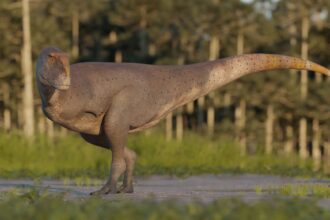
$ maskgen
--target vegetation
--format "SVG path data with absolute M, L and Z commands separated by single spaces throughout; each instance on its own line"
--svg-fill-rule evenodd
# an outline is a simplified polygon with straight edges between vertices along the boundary
M 330 211 L 320 207 L 312 200 L 284 199 L 276 199 L 272 201 L 267 200 L 249 204 L 243 202 L 237 199 L 223 199 L 207 204 L 196 202 L 182 204 L 182 203 L 173 200 L 157 202 L 153 200 L 144 200 L 143 202 L 123 201 L 109 201 L 98 198 L 91 198 L 78 201 L 70 201 L 64 195 L 54 195 L 46 193 L 41 193 L 37 191 L 31 191 L 20 195 L 15 194 L 5 196 L 3 195 L 0 201 L 0 219 L 6 220 L 9 219 L 33 219 L 37 220 L 42 219 L 82 219 L 174 219 L 254 219 L 261 220 L 312 219 L 317 219 L 321 220 L 330 218 Z
M 100 185 L 100 181 L 94 178 L 103 178 L 109 173 L 110 151 L 92 146 L 46 119 L 41 110 L 40 98 L 33 82 L 34 62 L 41 49 L 52 44 L 70 54 L 71 62 L 96 61 L 119 62 L 136 62 L 152 64 L 188 64 L 226 57 L 244 53 L 278 53 L 307 58 L 328 67 L 330 63 L 330 0 L 255 0 L 251 1 L 191 0 L 187 1 L 165 0 L 70 0 L 45 0 L 41 1 L 23 0 L 0 0 L 0 177 L 12 178 L 23 177 L 36 178 L 61 178 L 65 183 L 72 179 L 78 185 Z M 175 175 L 188 175 L 204 173 L 243 172 L 301 176 L 330 177 L 330 118 L 329 109 L 330 79 L 316 73 L 303 71 L 275 71 L 270 73 L 250 75 L 185 106 L 168 116 L 165 123 L 148 132 L 130 136 L 128 146 L 139 154 L 136 175 L 166 174 Z M 126 201 L 116 202 L 92 198 L 79 201 L 70 201 L 63 195 L 54 195 L 33 191 L 20 195 L 0 195 L 0 219 L 126 219 L 321 219 L 330 219 L 330 212 L 319 208 L 314 201 L 299 198 L 258 202 L 251 205 L 237 200 L 220 200 L 208 205 L 197 203 L 182 204 L 175 201 L 156 202 L 150 199 L 139 203 Z M 286 185 L 278 189 L 256 187 L 256 193 L 266 192 L 277 195 L 329 197 L 329 189 L 320 185 L 306 185 L 296 186 Z
M 298 197 L 305 197 L 326 198 L 330 198 L 330 189 L 328 185 L 322 184 L 295 184 L 297 185 L 291 184 L 287 184 L 280 187 L 270 187 L 272 186 L 263 189 L 261 186 L 256 187 L 256 193 L 259 194 L 263 192 L 265 192 L 274 195 L 280 195 Z
M 181 141 L 165 141 L 163 135 L 155 133 L 151 135 L 140 134 L 131 136 L 128 145 L 136 151 L 139 157 L 137 163 L 136 174 L 141 175 L 162 174 L 184 176 L 205 173 L 222 173 L 226 172 L 237 173 L 246 172 L 298 176 L 305 176 L 328 177 L 329 173 L 321 171 L 317 172 L 313 171 L 312 161 L 306 160 L 303 164 L 298 157 L 291 156 L 289 160 L 285 155 L 270 155 L 266 156 L 262 153 L 257 152 L 252 155 L 240 155 L 238 146 L 233 142 L 220 137 L 213 140 L 191 133 Z M 49 141 L 45 136 L 39 136 L 32 142 L 21 135 L 0 133 L 0 176 L 9 178 L 22 177 L 41 178 L 39 177 L 60 178 L 64 180 L 75 179 L 77 184 L 81 184 L 90 182 L 90 178 L 103 178 L 108 174 L 110 163 L 110 151 L 87 144 L 81 138 L 74 135 L 69 135 L 57 139 L 54 143 Z
M 65 129 L 59 129 L 51 122 L 45 119 L 40 107 L 40 99 L 30 80 L 33 76 L 31 65 L 42 48 L 51 45 L 57 46 L 70 54 L 72 62 L 89 61 L 136 62 L 155 64 L 187 64 L 231 56 L 239 54 L 257 52 L 286 54 L 308 58 L 326 66 L 329 65 L 330 5 L 328 0 L 311 1 L 285 0 L 276 1 L 266 0 L 245 1 L 193 0 L 186 2 L 171 0 L 160 0 L 156 2 L 149 0 L 129 0 L 83 1 L 73 0 L 69 3 L 63 0 L 23 1 L 2 0 L 0 4 L 0 125 L 4 130 L 12 132 L 16 130 L 22 131 L 28 137 L 46 133 L 50 139 L 57 133 L 65 134 Z M 167 118 L 166 138 L 170 139 L 174 137 L 179 140 L 193 132 L 212 137 L 220 133 L 226 136 L 228 141 L 235 140 L 240 146 L 239 154 L 253 154 L 261 151 L 266 154 L 285 154 L 289 157 L 297 153 L 302 160 L 310 157 L 314 159 L 313 169 L 317 171 L 330 167 L 329 88 L 329 80 L 313 72 L 279 71 L 270 73 L 251 75 L 229 85 L 178 110 Z M 139 170 L 145 166 L 141 162 Z M 257 146 L 263 146 L 262 151 Z

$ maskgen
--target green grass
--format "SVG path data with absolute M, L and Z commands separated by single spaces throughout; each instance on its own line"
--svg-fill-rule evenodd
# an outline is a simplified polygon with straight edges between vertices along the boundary
M 165 174 L 183 176 L 207 173 L 243 173 L 241 172 L 271 174 L 295 176 L 309 176 L 328 177 L 326 173 L 312 171 L 312 165 L 311 161 L 307 160 L 302 164 L 298 157 L 293 155 L 288 158 L 281 155 L 267 156 L 261 153 L 257 153 L 253 155 L 241 156 L 238 148 L 233 141 L 222 139 L 218 139 L 210 140 L 209 138 L 187 133 L 182 142 L 172 141 L 167 142 L 162 135 L 156 132 L 148 136 L 141 134 L 130 136 L 128 146 L 136 151 L 139 156 L 138 159 L 135 174 L 140 175 Z M 13 133 L 9 134 L 4 133 L 0 133 L 0 177 L 13 178 L 21 177 L 42 178 L 60 178 L 65 180 L 69 178 L 74 178 L 79 185 L 90 180 L 87 178 L 103 178 L 108 175 L 111 155 L 110 151 L 90 145 L 83 141 L 80 137 L 73 135 L 57 139 L 53 143 L 42 136 L 36 137 L 32 143 L 28 141 L 18 134 Z
M 260 194 L 264 192 L 270 194 L 275 195 L 279 195 L 295 197 L 304 197 L 325 198 L 330 198 L 330 187 L 326 184 L 297 184 L 299 185 L 293 184 L 287 184 L 280 187 L 271 187 L 271 186 L 264 188 L 257 186 L 255 190 L 257 194 Z
M 22 219 L 27 220 L 62 219 L 60 220 L 73 219 L 81 220 L 88 219 L 137 219 L 159 220 L 164 219 L 168 220 L 175 219 L 225 219 L 229 220 L 234 219 L 277 220 L 296 219 L 294 220 L 307 219 L 330 219 L 330 211 L 319 207 L 314 200 L 308 199 L 284 199 L 264 200 L 250 204 L 244 202 L 238 199 L 221 199 L 208 204 L 204 204 L 197 201 L 188 203 L 183 203 L 173 200 L 159 202 L 149 199 L 134 202 L 129 200 L 113 201 L 109 201 L 98 198 L 88 197 L 90 198 L 71 201 L 65 197 L 65 194 L 57 195 L 50 194 L 46 192 L 41 193 L 37 191 L 33 190 L 23 194 L 14 193 L 0 196 L 0 220 L 14 219 L 17 220 Z

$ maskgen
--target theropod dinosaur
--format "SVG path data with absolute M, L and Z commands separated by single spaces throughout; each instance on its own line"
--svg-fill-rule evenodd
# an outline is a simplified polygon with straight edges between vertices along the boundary
M 87 62 L 70 65 L 68 56 L 56 48 L 51 47 L 43 50 L 38 58 L 36 72 L 37 85 L 42 101 L 42 107 L 44 112 L 49 119 L 69 129 L 80 133 L 86 141 L 95 145 L 110 149 L 112 153 L 112 161 L 109 178 L 104 186 L 93 194 L 102 194 L 122 192 L 133 193 L 133 172 L 136 155 L 126 147 L 127 137 L 129 133 L 143 130 L 156 124 L 170 112 L 176 108 L 185 104 L 247 74 L 262 71 L 280 69 L 304 69 L 318 72 L 330 76 L 330 70 L 312 62 L 287 56 L 266 54 L 250 54 L 238 56 L 207 62 L 189 65 L 173 66 L 166 66 L 124 63 Z M 118 178 L 124 173 L 124 179 L 122 187 L 117 190 L 116 186 Z

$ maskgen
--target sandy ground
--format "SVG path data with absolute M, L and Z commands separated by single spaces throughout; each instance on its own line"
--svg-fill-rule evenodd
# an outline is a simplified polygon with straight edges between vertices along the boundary
M 266 192 L 260 193 L 256 193 L 256 188 L 268 189 L 271 187 L 280 187 L 286 184 L 321 184 L 330 185 L 330 180 L 305 179 L 263 175 L 257 175 L 246 174 L 242 175 L 209 175 L 193 176 L 185 179 L 166 176 L 153 176 L 146 178 L 137 178 L 135 182 L 135 192 L 132 194 L 128 194 L 106 195 L 101 197 L 110 200 L 131 200 L 138 201 L 142 199 L 151 198 L 159 201 L 169 199 L 176 199 L 183 202 L 187 202 L 196 200 L 208 203 L 220 198 L 239 197 L 248 203 L 258 201 L 262 199 L 271 199 L 272 195 Z M 101 186 L 77 186 L 72 183 L 68 183 L 64 184 L 63 181 L 49 180 L 44 180 L 39 183 L 36 183 L 30 180 L 0 180 L 0 192 L 8 191 L 14 189 L 27 189 L 35 187 L 39 188 L 43 188 L 47 187 L 50 192 L 55 193 L 66 192 L 69 199 L 79 199 L 89 197 L 89 192 L 94 191 Z M 318 202 L 320 206 L 330 209 L 330 199 L 319 199 Z

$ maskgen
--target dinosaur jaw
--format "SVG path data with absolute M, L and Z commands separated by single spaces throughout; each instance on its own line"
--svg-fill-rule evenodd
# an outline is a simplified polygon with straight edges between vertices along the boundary
M 61 84 L 56 83 L 52 83 L 44 77 L 41 75 L 40 74 L 39 80 L 41 83 L 42 84 L 46 86 L 50 86 L 56 89 L 61 90 L 65 90 L 69 89 L 71 84 L 70 82 L 70 78 L 67 79 L 65 83 Z
M 52 87 L 56 88 L 54 89 L 63 90 L 68 90 L 70 86 L 70 84 L 66 85 L 52 85 Z

